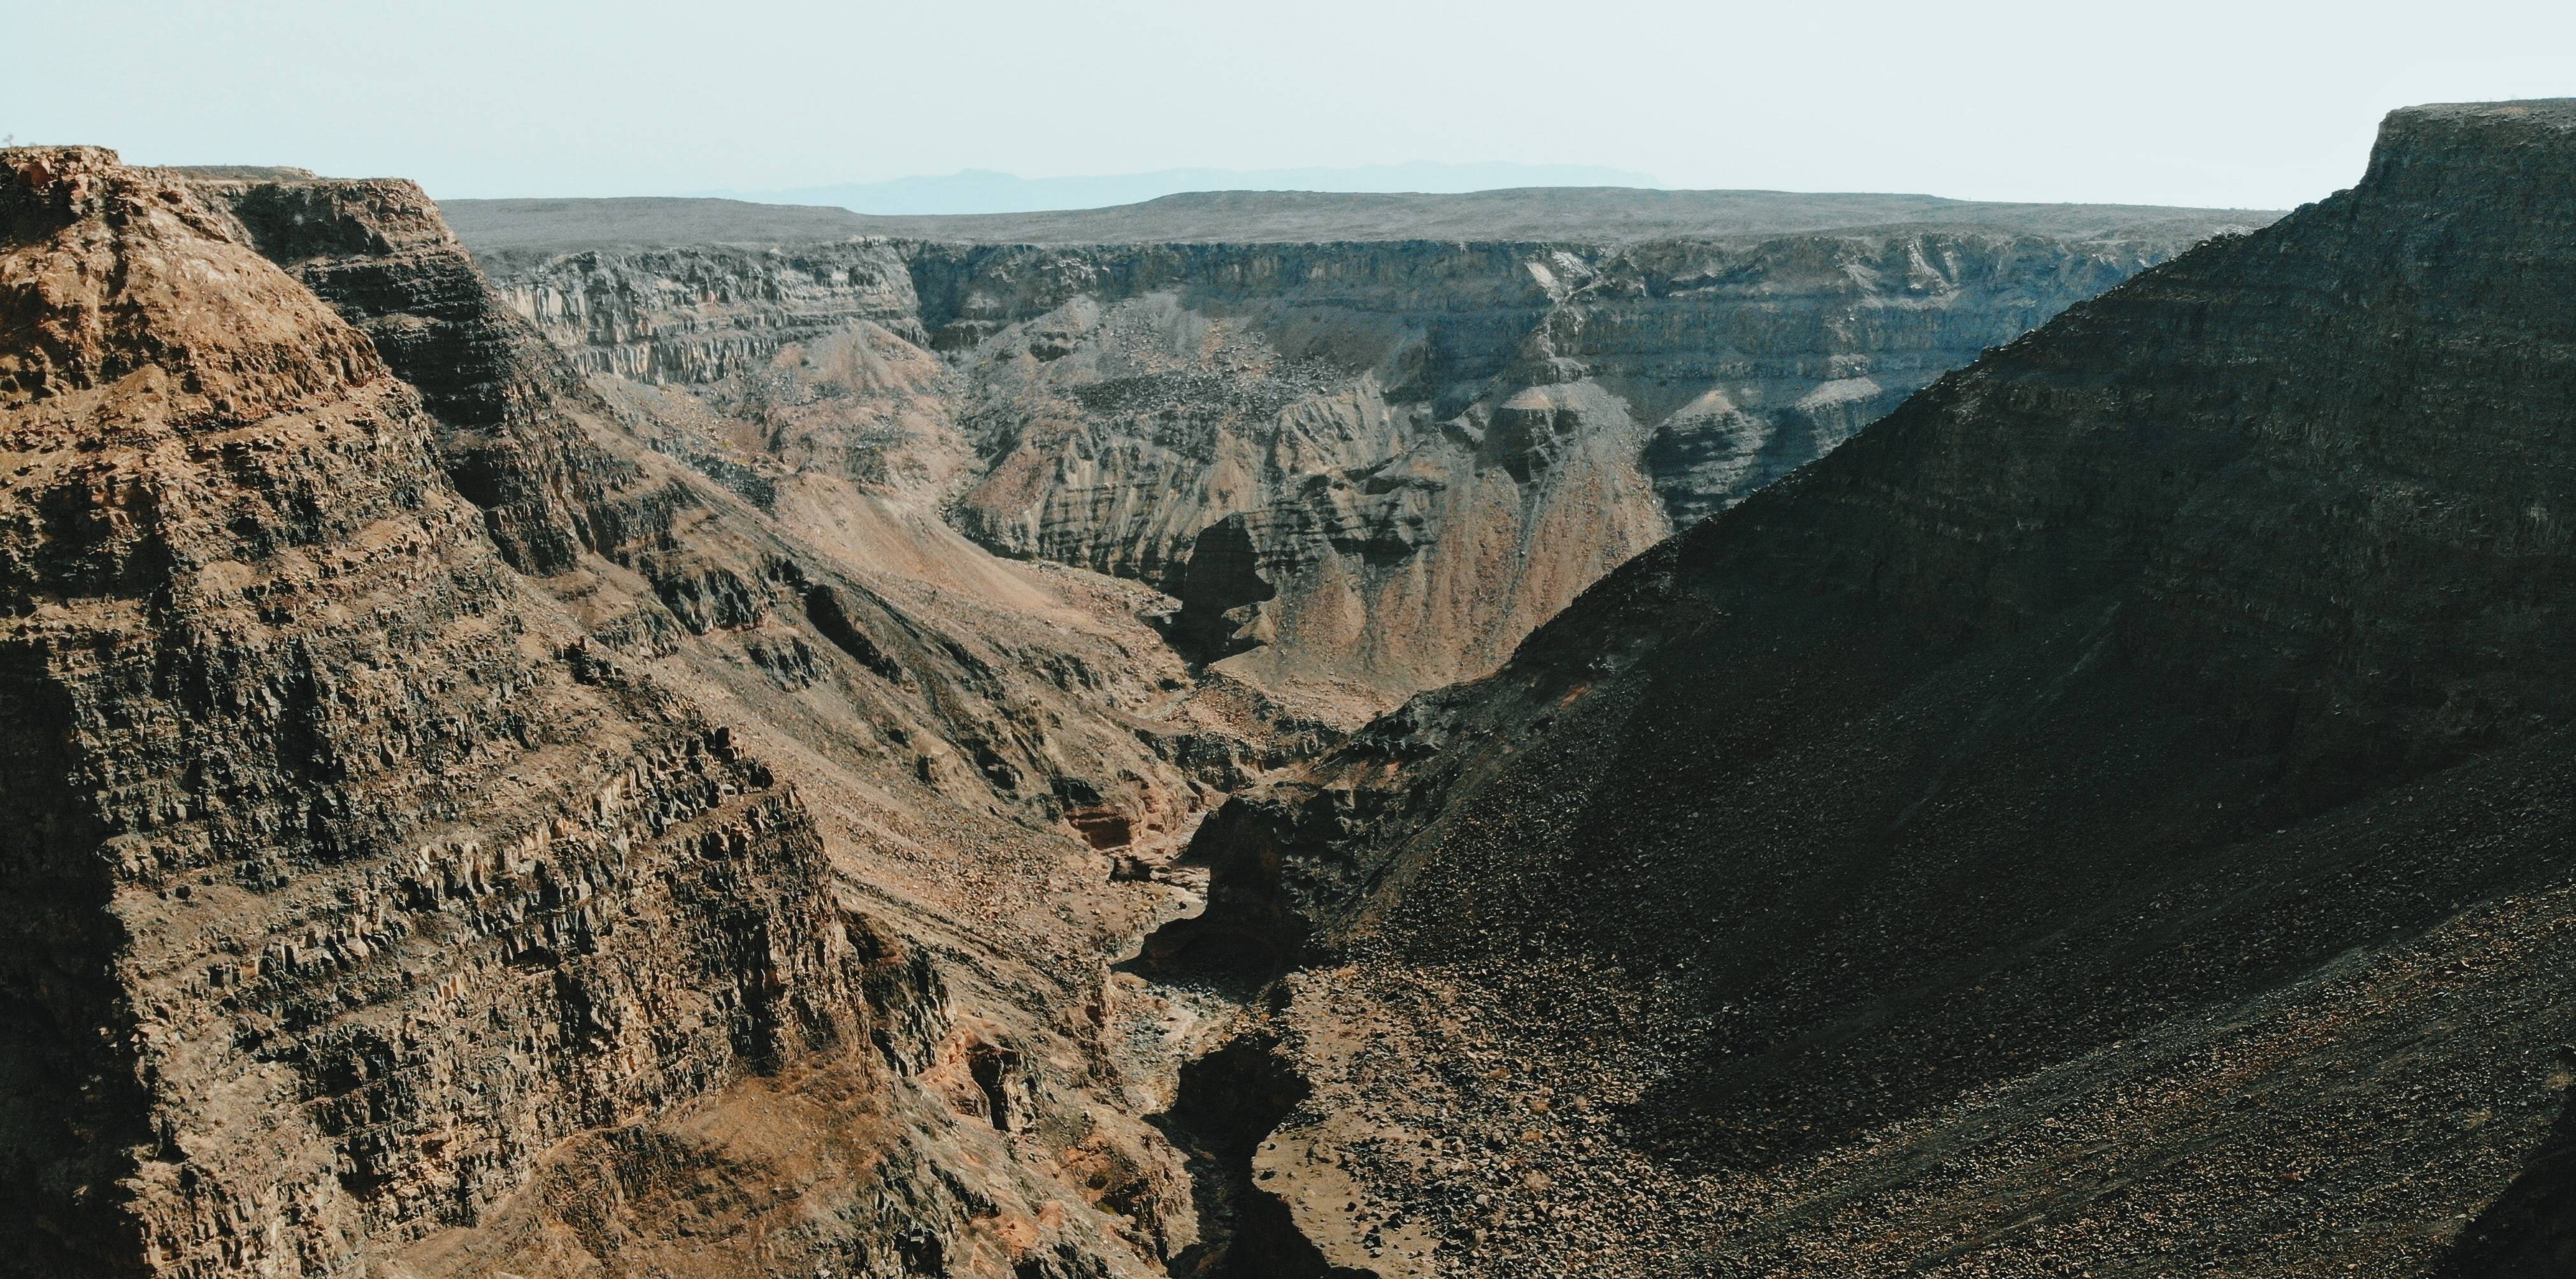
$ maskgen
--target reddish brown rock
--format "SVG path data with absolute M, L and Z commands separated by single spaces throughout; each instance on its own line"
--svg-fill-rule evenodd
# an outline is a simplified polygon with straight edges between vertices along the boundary
M 127 170 L 107 151 L 45 148 L 0 155 L 0 750 L 9 759 L 0 963 L 7 1089 L 0 1160 L 9 1266 L 50 1274 L 575 1274 L 606 1264 L 716 1274 L 943 1264 L 959 1272 L 1146 1273 L 1186 1240 L 1189 1195 L 1103 1044 L 1103 963 L 1172 893 L 1144 881 L 1116 884 L 1072 824 L 1166 844 L 1206 783 L 1246 749 L 1191 706 L 1185 673 L 1110 589 L 999 564 L 953 537 L 887 566 L 802 542 L 736 494 L 656 455 L 493 298 L 409 184 Z M 1132 1170 L 1114 1218 L 1066 1168 L 1076 1145 Z M 960 1041 L 985 1110 L 960 1114 L 931 1077 Z

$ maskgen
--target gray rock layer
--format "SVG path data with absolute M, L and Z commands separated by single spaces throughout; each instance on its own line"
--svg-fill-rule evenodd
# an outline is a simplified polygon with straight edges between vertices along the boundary
M 1145 580 L 1183 598 L 1179 633 L 1227 670 L 1274 688 L 1338 689 L 1358 709 L 1493 668 L 1520 638 L 1620 561 L 1827 451 L 1933 378 L 2189 244 L 2218 224 L 2197 223 L 2118 238 L 2082 239 L 1992 227 L 1874 229 L 1618 245 L 1529 243 L 1151 244 L 1056 248 L 869 241 L 775 249 L 602 250 L 543 260 L 487 259 L 505 296 L 593 373 L 694 389 L 722 411 L 772 424 L 733 438 L 744 465 L 833 470 L 860 481 L 933 484 L 957 526 L 992 549 Z M 1212 592 L 1187 573 L 1204 535 L 1248 540 L 1254 581 Z

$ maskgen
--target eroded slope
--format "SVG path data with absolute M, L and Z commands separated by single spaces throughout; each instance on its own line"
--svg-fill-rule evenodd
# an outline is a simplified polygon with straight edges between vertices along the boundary
M 1529 630 L 1626 557 L 1828 450 L 1932 378 L 2221 226 L 2204 218 L 2090 239 L 2010 229 L 2006 226 L 1908 227 L 1617 245 L 1577 242 L 1190 243 L 1048 248 L 867 241 L 767 249 L 723 246 L 486 258 L 507 296 L 619 398 L 663 401 L 686 389 L 720 418 L 694 457 L 808 513 L 850 504 L 847 488 L 944 504 L 957 527 L 993 549 L 1139 579 L 1179 598 L 1174 639 L 1202 660 L 1331 718 L 1364 715 L 1416 690 L 1491 670 Z
M 1103 967 L 1176 893 L 1137 874 L 1112 883 L 1110 855 L 1150 854 L 1258 755 L 1141 622 L 1133 591 L 870 525 L 817 546 L 727 488 L 653 450 L 655 422 L 600 400 L 495 298 L 410 184 L 125 169 L 97 149 L 20 149 L 0 164 L 0 439 L 8 450 L 0 544 L 8 770 L 6 1233 L 5 1269 L 42 1274 L 771 1273 L 1150 1274 L 1194 1237 L 1188 1182 L 1143 1113 L 1161 1104 L 1113 1034 L 1162 1014 Z
M 1320 766 L 1221 812 L 1196 846 L 1218 869 L 1209 916 L 1157 939 L 1166 963 L 1299 961 L 1264 1032 L 1313 1090 L 1249 1165 L 1331 1262 L 1387 1274 L 2152 1274 L 2417 1274 L 2546 1256 L 2564 1217 L 2547 1206 L 2576 1026 L 2569 719 L 2576 696 L 2576 551 L 2563 516 L 2576 502 L 2575 103 L 2399 111 L 2357 188 L 2150 272 L 1942 380 L 1830 457 L 1625 566 L 1533 637 L 1493 679 L 1420 698 Z

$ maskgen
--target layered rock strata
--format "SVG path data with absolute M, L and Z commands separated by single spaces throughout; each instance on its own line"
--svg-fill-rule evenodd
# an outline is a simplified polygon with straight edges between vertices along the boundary
M 529 597 L 430 461 L 432 421 L 358 333 L 265 262 L 177 184 L 120 170 L 104 152 L 9 155 L 10 309 L 37 341 L 10 353 L 12 750 L 13 1051 L 23 1057 L 18 1107 L 17 1234 L 65 1270 L 142 1267 L 176 1273 L 333 1272 L 377 1230 L 473 1209 L 518 1183 L 552 1139 L 864 1030 L 860 967 L 831 909 L 819 839 L 795 796 L 687 706 L 648 685 L 579 676 L 576 629 Z
M 1183 600 L 1177 633 L 1201 657 L 1271 690 L 1317 692 L 1345 714 L 1381 708 L 1404 693 L 1491 670 L 1529 630 L 1620 561 L 1827 451 L 1934 377 L 2226 224 L 2208 218 L 2088 239 L 1983 226 L 1877 228 L 1642 243 L 1211 243 L 1046 247 L 869 240 L 768 249 L 718 246 L 494 258 L 504 295 L 594 374 L 693 391 L 727 417 L 725 466 L 897 486 L 945 501 L 955 525 L 992 549 L 1137 578 Z M 1204 539 L 1213 539 L 1219 562 L 1192 573 Z
M 1203 794 L 1255 762 L 1224 708 L 1207 709 L 1118 586 L 1001 564 L 964 543 L 855 518 L 818 546 L 654 446 L 653 421 L 600 399 L 494 296 L 410 185 L 128 169 L 94 148 L 0 152 L 0 748 L 8 755 L 0 982 L 7 1078 L 0 1269 L 33 1274 L 587 1274 L 603 1265 L 696 1274 L 1147 1274 L 1193 1238 L 1188 1186 L 1104 1029 L 1159 1014 L 1102 967 L 1174 890 L 1112 881 L 1100 845 L 1168 839 Z
M 2576 417 L 2561 391 L 2576 374 L 2576 102 L 2409 109 L 2390 116 L 2361 184 L 2259 231 L 2203 245 L 1943 378 L 1828 457 L 1622 567 L 1528 640 L 1493 678 L 1418 698 L 1322 762 L 1237 800 L 1203 828 L 1195 853 L 1216 868 L 1210 911 L 1148 949 L 1176 968 L 1303 965 L 1273 985 L 1257 1043 L 1300 1075 L 1306 1094 L 1245 1164 L 1331 1265 L 1399 1274 L 2476 1274 L 2539 1266 L 2560 1247 L 2576 904 L 2569 876 L 2576 601 Z

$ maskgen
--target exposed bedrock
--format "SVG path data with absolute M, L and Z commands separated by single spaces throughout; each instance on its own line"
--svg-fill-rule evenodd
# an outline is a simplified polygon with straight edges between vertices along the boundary
M 583 394 L 530 328 L 502 309 L 418 187 L 402 181 L 220 180 L 194 183 L 201 197 L 231 210 L 262 254 L 290 270 L 364 332 L 396 374 L 413 385 L 442 429 L 433 442 L 451 483 L 486 512 L 495 540 L 514 568 L 537 573 L 561 572 L 605 535 L 595 504 L 636 477 L 563 428 L 562 404 Z
M 1325 759 L 1233 800 L 1193 848 L 1238 918 L 1305 933 L 1310 964 L 1272 987 L 1266 1030 L 1312 1089 L 1263 1156 L 1303 1232 L 1337 1263 L 1470 1274 L 2474 1274 L 2563 1264 L 2569 974 L 2576 971 L 2575 782 L 2576 546 L 2564 517 L 2576 493 L 2576 102 L 2421 108 L 2390 115 L 2361 183 L 2254 233 L 2202 245 L 1944 377 L 1827 457 L 1619 568 L 1530 638 L 1493 678 L 1420 696 Z
M 1138 579 L 1184 597 L 1180 627 L 1226 671 L 1274 690 L 1316 694 L 1347 719 L 1418 689 L 1490 671 L 1522 636 L 1617 563 L 1827 451 L 1936 376 L 2219 228 L 2213 221 L 2087 241 L 1990 227 L 1909 227 L 1609 246 L 1541 243 L 1169 244 L 1057 247 L 869 241 L 781 248 L 608 249 L 541 260 L 506 253 L 486 259 L 511 303 L 593 372 L 680 389 L 763 429 L 731 433 L 739 465 L 845 478 L 942 502 L 955 525 L 989 548 Z M 1188 565 L 1203 544 L 1219 546 L 1235 583 L 1245 539 L 1266 597 L 1231 589 L 1190 602 Z
M 908 613 L 920 578 L 951 587 L 983 565 L 941 565 L 942 547 L 904 546 L 914 564 L 864 558 L 841 538 L 821 542 L 739 509 L 743 503 L 770 515 L 776 505 L 672 441 L 682 434 L 638 411 L 604 401 L 523 319 L 504 306 L 413 184 L 396 181 L 194 182 L 197 193 L 235 211 L 260 251 L 289 269 L 371 338 L 394 372 L 417 387 L 436 424 L 435 453 L 458 491 L 481 507 L 512 564 L 536 575 L 560 573 L 589 552 L 642 576 L 660 607 L 615 620 L 605 638 L 648 651 L 668 644 L 651 631 L 738 637 L 743 656 L 791 691 L 814 682 L 811 638 L 823 639 L 887 686 L 919 698 L 919 711 L 990 775 L 1027 779 L 1002 788 L 1052 812 L 1065 804 L 1046 779 L 1075 766 L 1046 739 L 1049 713 L 998 694 L 1025 673 L 1086 697 L 1114 678 L 1093 654 L 1028 652 L 1029 618 L 960 640 Z M 965 583 L 1002 596 L 987 605 L 1043 606 L 1005 582 Z M 636 455 L 675 452 L 699 474 L 684 481 Z M 1082 781 L 1089 792 L 1134 790 L 1133 780 L 1103 774 Z M 1131 793 L 1117 796 L 1141 824 L 1154 798 Z M 1104 763 L 1130 753 L 1094 747 Z M 781 624 L 811 628 L 809 637 L 781 632 Z
M 1137 1013 L 1103 967 L 1173 891 L 1111 880 L 1102 846 L 1169 840 L 1207 791 L 1258 765 L 1246 714 L 1206 704 L 1120 584 L 1000 562 L 939 527 L 850 518 L 814 542 L 669 452 L 660 419 L 602 398 L 491 294 L 410 184 L 128 169 L 95 148 L 0 152 L 0 748 L 7 891 L 0 907 L 0 1272 L 54 1275 L 584 1275 L 606 1266 L 669 1273 L 1147 1275 L 1194 1239 L 1189 1185 L 1103 1029 Z
M 829 896 L 822 845 L 795 793 L 685 704 L 648 684 L 585 678 L 566 658 L 579 635 L 507 570 L 478 515 L 431 468 L 433 422 L 355 330 L 265 262 L 175 182 L 119 168 L 103 151 L 10 152 L 11 243 L 0 283 L 15 313 L 67 341 L 6 363 L 12 541 L 6 576 L 10 774 L 11 1053 L 10 1236 L 53 1273 L 334 1273 L 376 1232 L 472 1213 L 518 1183 L 557 1137 L 863 1033 L 865 974 Z M 60 917 L 89 953 L 60 950 Z

